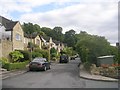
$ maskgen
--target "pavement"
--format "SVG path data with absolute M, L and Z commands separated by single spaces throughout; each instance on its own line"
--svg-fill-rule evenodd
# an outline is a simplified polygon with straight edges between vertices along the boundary
M 10 77 L 11 77 L 25 73 L 29 70 L 28 69 L 16 70 L 8 71 L 5 69 L 1 69 L 0 72 L 0 76 L 2 79 L 6 79 Z
M 93 75 L 88 72 L 82 68 L 84 67 L 82 66 L 80 66 L 80 69 L 79 74 L 80 78 L 82 78 L 90 80 L 102 81 L 106 81 L 109 82 L 107 81 L 112 82 L 118 82 L 120 80 L 116 79 L 107 77 L 99 75 Z

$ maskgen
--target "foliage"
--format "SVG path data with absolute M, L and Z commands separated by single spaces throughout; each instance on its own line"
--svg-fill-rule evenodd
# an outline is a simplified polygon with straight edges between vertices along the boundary
M 41 57 L 43 57 L 41 53 L 33 51 L 32 54 L 32 58 Z
M 10 52 L 9 56 L 10 54 L 11 57 L 13 61 L 13 62 L 20 61 L 21 58 L 24 58 L 23 54 L 21 52 L 17 51 L 13 51 L 14 52 Z
M 70 30 L 66 32 L 65 33 L 64 38 L 64 42 L 67 43 L 68 46 L 70 47 L 74 47 L 76 43 L 75 32 L 74 30 Z
M 84 67 L 88 72 L 90 70 L 91 64 L 90 62 L 86 62 L 84 63 Z
M 2 63 L 2 67 L 6 64 L 4 63 L 8 63 L 9 62 L 7 58 L 3 57 L 1 58 L 0 59 L 0 66 Z
M 57 58 L 57 51 L 54 47 L 50 49 L 50 55 L 52 60 Z
M 24 62 L 20 62 L 14 63 L 4 63 L 6 64 L 2 67 L 4 68 L 8 70 L 8 71 L 18 69 L 22 69 L 26 68 L 26 65 L 30 62 L 28 61 Z
M 21 58 L 20 61 L 21 62 L 25 62 L 23 61 L 29 60 L 30 62 L 31 58 L 31 53 L 29 51 L 25 50 L 16 50 L 22 53 L 24 57 L 25 58 Z
M 67 54 L 67 55 L 71 56 L 75 55 L 75 52 L 72 47 L 68 47 L 64 48 L 62 52 L 63 54 Z
M 32 52 L 38 53 L 37 54 L 42 56 L 40 57 L 46 58 L 48 61 L 48 55 L 49 55 L 47 50 L 37 49 L 36 49 Z
M 53 37 L 54 39 L 62 42 L 64 38 L 62 31 L 63 31 L 62 27 L 54 27 L 53 30 Z
M 97 62 L 97 57 L 100 56 L 109 55 L 110 54 L 109 51 L 110 43 L 103 37 L 102 37 L 95 35 L 91 35 L 84 32 L 81 33 L 77 35 L 76 36 L 78 40 L 76 46 L 77 49 L 76 49 L 79 54 L 81 58 L 82 62 L 86 62 L 95 63 Z
M 50 54 L 55 53 L 57 53 L 57 51 L 54 47 L 50 49 Z
M 109 49 L 110 47 L 109 52 L 110 54 L 114 55 L 114 63 L 120 63 L 120 52 L 119 48 L 114 46 L 110 46 Z
M 31 49 L 38 48 L 39 48 L 39 46 L 31 42 L 28 42 L 28 48 L 33 48 Z
M 30 35 L 35 32 L 39 32 L 40 30 L 40 26 L 36 24 L 30 23 L 23 23 L 23 25 L 22 26 L 25 34 Z

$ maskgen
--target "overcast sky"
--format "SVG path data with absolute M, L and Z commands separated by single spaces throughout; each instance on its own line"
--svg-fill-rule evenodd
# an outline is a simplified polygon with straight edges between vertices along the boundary
M 81 30 L 87 32 L 90 34 L 94 35 L 105 36 L 112 45 L 116 43 L 118 40 L 118 0 L 1 0 L 0 3 L 0 15 L 16 21 L 17 20 L 21 22 L 21 23 L 26 22 L 30 22 L 39 24 L 42 27 L 47 27 L 54 28 L 55 26 L 59 26 L 63 27 L 63 32 L 65 32 L 71 29 L 74 29 L 78 34 Z

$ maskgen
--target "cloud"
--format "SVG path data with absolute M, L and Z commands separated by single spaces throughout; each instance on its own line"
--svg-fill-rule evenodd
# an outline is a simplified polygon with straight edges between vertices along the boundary
M 82 30 L 86 31 L 91 34 L 95 34 L 104 36 L 112 43 L 118 42 L 117 41 L 118 34 L 117 25 L 117 4 L 118 0 L 58 0 L 60 1 L 52 0 L 9 0 L 9 2 L 5 0 L 2 0 L 4 4 L 2 4 L 3 6 L 1 7 L 6 7 L 5 9 L 9 11 L 4 13 L 5 14 L 10 16 L 10 13 L 13 12 L 17 11 L 18 12 L 25 12 L 20 16 L 19 20 L 22 22 L 30 22 L 39 24 L 42 27 L 46 26 L 49 27 L 54 28 L 55 26 L 59 26 L 63 27 L 64 31 L 64 32 L 69 30 L 72 29 L 76 30 L 77 34 L 78 33 Z M 70 2 L 78 2 L 77 4 L 59 8 L 55 8 L 51 10 L 44 12 L 34 12 L 34 8 L 38 7 L 39 6 L 43 6 L 48 4 L 52 4 L 50 3 L 54 2 L 54 4 L 63 6 Z M 0 14 L 2 13 L 0 10 Z M 7 13 L 9 14 L 6 14 Z

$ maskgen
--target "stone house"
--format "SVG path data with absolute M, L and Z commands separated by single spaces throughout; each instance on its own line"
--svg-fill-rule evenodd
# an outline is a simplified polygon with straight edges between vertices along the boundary
M 9 53 L 12 51 L 17 50 L 24 50 L 24 34 L 23 30 L 19 21 L 13 21 L 5 18 L 1 16 L 0 17 L 0 23 L 2 26 L 3 27 L 0 32 L 1 34 L 1 39 L 0 37 L 1 43 L 1 45 L 2 49 L 1 47 L 2 51 L 1 49 L 2 53 L 2 57 L 7 57 L 8 58 L 9 57 Z
M 64 48 L 64 44 L 59 41 L 55 40 L 54 41 L 51 37 L 45 36 L 41 37 L 41 39 L 43 44 L 41 44 L 47 47 L 47 49 L 50 49 L 54 47 L 57 51 L 58 53 L 62 51 L 61 50 L 65 49 Z
M 24 35 L 24 49 L 27 49 L 28 43 L 30 42 L 36 45 L 41 49 L 42 43 L 42 41 L 40 37 L 37 33 L 35 33 L 31 35 Z

